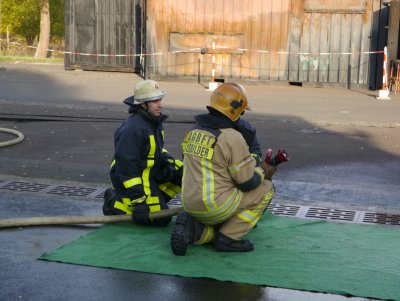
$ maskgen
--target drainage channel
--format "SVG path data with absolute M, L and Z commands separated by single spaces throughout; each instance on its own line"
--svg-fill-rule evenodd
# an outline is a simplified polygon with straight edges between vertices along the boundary
M 396 214 L 392 214 L 352 210 L 336 209 L 306 206 L 277 204 L 271 203 L 266 209 L 276 215 L 310 219 L 318 219 L 341 222 L 345 222 L 365 224 L 378 224 L 385 225 L 400 226 L 400 215 Z M 75 186 L 47 184 L 18 181 L 0 181 L 0 190 L 4 190 L 24 192 L 41 193 L 45 193 L 53 195 L 67 196 L 89 198 L 102 200 L 105 188 L 95 188 Z M 179 198 L 175 198 L 170 201 L 170 207 L 181 206 L 181 202 Z

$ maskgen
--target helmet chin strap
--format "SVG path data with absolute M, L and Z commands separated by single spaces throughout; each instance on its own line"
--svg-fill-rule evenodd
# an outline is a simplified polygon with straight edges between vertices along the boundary
M 140 105 L 145 112 L 148 112 L 148 106 L 147 102 L 145 102 L 141 104 Z

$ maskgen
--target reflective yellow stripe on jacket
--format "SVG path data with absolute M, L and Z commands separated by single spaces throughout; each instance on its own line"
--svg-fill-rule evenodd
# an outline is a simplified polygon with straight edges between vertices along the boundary
M 126 213 L 127 214 L 132 214 L 132 203 L 130 199 L 128 198 L 122 198 L 122 202 L 118 201 L 117 200 L 114 204 L 114 207 Z
M 202 172 L 203 186 L 203 200 L 204 204 L 209 211 L 215 211 L 218 207 L 216 203 L 215 204 L 214 193 L 214 174 L 212 165 L 212 161 L 202 158 L 201 161 Z
M 181 188 L 181 187 L 170 182 L 166 182 L 168 183 L 163 183 L 159 185 L 159 189 L 165 193 L 172 198 L 174 197 L 180 192 Z
M 142 179 L 139 177 L 135 177 L 137 178 L 133 178 L 124 182 L 123 183 L 124 187 L 127 189 L 128 189 L 136 185 L 142 184 Z
M 156 149 L 155 139 L 154 135 L 150 135 L 149 137 L 150 141 L 150 148 L 148 156 L 147 165 L 145 169 L 144 169 L 142 173 L 143 185 L 144 191 L 146 195 L 151 195 L 150 184 L 150 173 L 151 169 L 154 165 L 154 157 Z
M 249 163 L 253 162 L 254 159 L 250 156 L 244 160 L 236 164 L 230 166 L 229 169 L 230 173 L 233 174 L 238 173 L 241 169 L 244 166 Z
M 154 212 L 162 210 L 161 209 L 161 207 L 159 203 L 159 198 L 156 196 L 148 196 L 146 200 L 146 202 L 149 207 L 150 212 Z
M 159 198 L 155 196 L 151 196 L 150 181 L 150 173 L 151 169 L 154 165 L 154 158 L 156 150 L 156 146 L 155 139 L 154 135 L 149 135 L 150 144 L 150 148 L 149 153 L 147 157 L 148 158 L 146 167 L 143 171 L 142 174 L 143 188 L 145 193 L 148 197 L 147 196 L 146 202 L 149 206 L 150 211 L 152 212 L 161 210 L 161 208 L 159 204 Z

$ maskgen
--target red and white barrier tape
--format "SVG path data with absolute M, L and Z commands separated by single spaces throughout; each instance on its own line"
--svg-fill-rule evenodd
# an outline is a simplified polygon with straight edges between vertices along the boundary
M 234 49 L 226 47 L 221 46 L 217 46 L 216 48 L 221 49 L 232 51 L 254 52 L 265 53 L 271 53 L 290 55 L 316 55 L 314 56 L 321 55 L 344 55 L 371 54 L 377 54 L 384 53 L 384 51 L 374 51 L 354 52 L 297 52 L 279 51 L 259 50 L 254 50 L 243 48 Z
M 220 46 L 216 46 L 214 41 L 213 43 L 213 51 L 212 55 L 213 59 L 213 63 L 215 64 L 215 49 L 223 49 L 231 51 L 256 52 L 261 53 L 265 53 L 285 55 L 310 55 L 314 56 L 343 55 L 354 55 L 377 54 L 381 54 L 385 51 L 375 51 L 353 52 L 296 52 L 280 51 L 258 50 L 253 50 L 244 48 L 240 48 L 234 49 L 226 47 Z M 73 55 L 88 56 L 109 57 L 133 57 L 152 56 L 156 56 L 168 54 L 173 54 L 184 53 L 188 51 L 192 52 L 201 50 L 201 48 L 188 48 L 190 49 L 164 52 L 145 53 L 137 54 L 105 54 L 91 53 L 75 52 L 65 51 L 50 49 L 45 49 L 50 52 L 66 54 Z M 33 49 L 38 49 L 34 46 L 29 46 L 16 42 L 9 42 L 9 44 L 25 47 Z M 0 42 L 5 40 L 0 38 Z
M 167 52 L 144 53 L 140 54 L 107 54 L 89 53 L 77 52 L 63 51 L 51 49 L 46 49 L 46 51 L 51 52 L 66 54 L 75 55 L 88 56 L 109 57 L 130 57 L 151 56 L 155 56 L 167 54 L 183 53 L 189 51 L 196 51 L 202 49 L 200 48 L 191 48 L 189 49 L 183 50 L 179 50 Z M 9 42 L 9 44 L 25 47 L 33 49 L 37 49 L 38 48 L 34 46 L 24 45 L 23 44 L 16 42 Z M 0 42 L 5 40 L 0 38 Z

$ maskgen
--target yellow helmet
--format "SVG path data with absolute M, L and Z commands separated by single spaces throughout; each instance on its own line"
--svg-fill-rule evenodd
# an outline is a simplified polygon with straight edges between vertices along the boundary
M 213 92 L 211 96 L 210 103 L 210 107 L 213 108 L 228 117 L 230 120 L 235 121 L 242 115 L 245 110 L 250 110 L 245 90 L 241 85 L 235 83 L 227 82 L 229 83 L 224 83 L 217 87 Z

